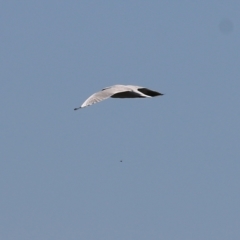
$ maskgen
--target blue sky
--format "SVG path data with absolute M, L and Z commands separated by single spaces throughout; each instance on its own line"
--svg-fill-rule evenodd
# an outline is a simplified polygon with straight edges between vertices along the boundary
M 240 86 L 240 18 L 240 2 L 231 0 L 191 1 L 44 1 L 5 1 L 1 3 L 0 14 L 1 81 L 0 96 L 2 107 L 0 114 L 1 119 L 0 184 L 1 193 L 0 204 L 0 239 L 26 239 L 64 239 L 156 239 L 223 240 L 240 238 L 240 193 L 239 189 L 240 153 L 240 130 L 239 126 L 240 106 L 239 90 Z M 78 111 L 73 111 L 92 93 L 115 84 L 133 84 L 143 86 L 164 93 L 163 97 L 148 99 L 111 99 Z

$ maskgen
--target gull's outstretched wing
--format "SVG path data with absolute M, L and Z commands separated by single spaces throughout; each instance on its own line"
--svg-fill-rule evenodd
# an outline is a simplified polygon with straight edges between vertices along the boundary
M 160 93 L 143 87 L 131 85 L 113 85 L 115 86 L 107 87 L 96 93 L 95 93 L 88 98 L 80 107 L 73 109 L 76 110 L 86 107 L 112 97 L 113 98 L 149 98 L 158 96 L 163 94 Z
M 122 93 L 120 92 L 132 91 L 128 87 L 120 85 L 115 85 L 115 86 L 104 88 L 103 90 L 93 94 L 86 100 L 85 101 L 80 107 L 74 109 L 74 110 L 78 110 L 78 109 L 86 107 L 91 105 L 102 101 L 111 97 L 115 94 Z
M 96 93 L 92 95 L 87 99 L 85 101 L 80 107 L 73 109 L 75 110 L 85 107 L 86 107 L 99 102 L 104 100 L 110 97 L 111 97 L 112 93 L 110 91 L 104 90 L 105 91 L 101 91 Z

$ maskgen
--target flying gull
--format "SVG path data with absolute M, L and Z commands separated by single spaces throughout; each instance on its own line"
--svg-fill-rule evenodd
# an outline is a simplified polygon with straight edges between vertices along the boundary
M 88 98 L 80 107 L 73 109 L 76 110 L 86 107 L 91 105 L 109 98 L 149 98 L 163 95 L 163 94 L 156 91 L 154 91 L 144 87 L 129 85 L 116 85 L 108 87 L 107 87 L 96 93 L 95 93 Z

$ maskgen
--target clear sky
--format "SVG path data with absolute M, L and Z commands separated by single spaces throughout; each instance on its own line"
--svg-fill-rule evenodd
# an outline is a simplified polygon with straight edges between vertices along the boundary
M 1 106 L 0 117 L 1 134 L 0 143 L 0 239 L 7 240 L 54 240 L 96 239 L 101 240 L 144 239 L 165 240 L 213 240 L 240 239 L 240 24 L 240 1 L 233 0 L 173 1 L 115 1 L 73 0 L 11 1 L 1 1 L 0 10 L 0 78 L 1 82 L 0 95 Z M 110 99 L 87 108 L 76 111 L 72 109 L 81 105 L 92 93 L 115 84 L 133 84 L 143 86 L 164 93 L 164 96 L 150 99 Z

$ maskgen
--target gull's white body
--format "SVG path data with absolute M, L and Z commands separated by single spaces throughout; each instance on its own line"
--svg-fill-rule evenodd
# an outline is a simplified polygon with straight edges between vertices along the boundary
M 164 94 L 149 89 L 144 87 L 129 85 L 113 85 L 115 86 L 107 87 L 96 93 L 95 93 L 88 98 L 80 107 L 73 109 L 75 110 L 86 107 L 111 97 L 114 98 L 146 98 L 158 96 Z

